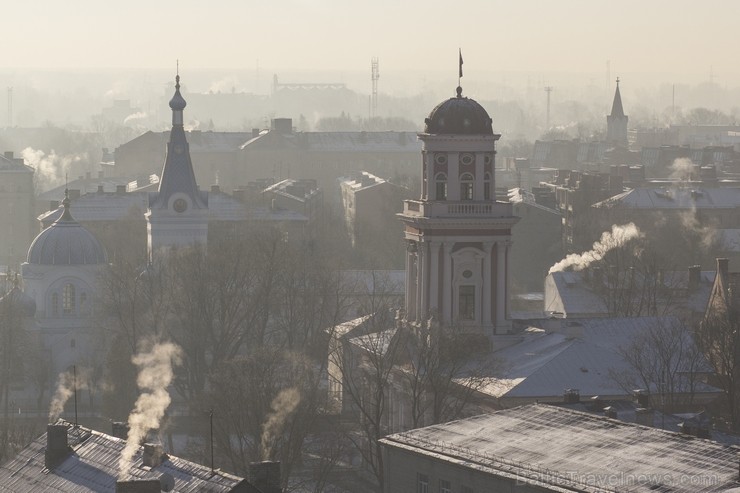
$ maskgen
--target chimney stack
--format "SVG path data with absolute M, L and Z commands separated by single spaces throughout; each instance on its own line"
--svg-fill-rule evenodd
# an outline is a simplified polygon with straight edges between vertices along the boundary
M 729 260 L 726 258 L 718 258 L 716 259 L 717 269 L 717 275 L 724 277 L 722 278 L 726 278 L 728 274 L 729 264 Z
M 68 425 L 64 424 L 49 424 L 47 427 L 47 444 L 45 452 L 45 467 L 50 470 L 54 469 L 58 465 L 65 460 L 72 450 L 68 445 Z
M 128 435 L 129 427 L 127 423 L 115 421 L 111 423 L 112 428 L 111 435 L 121 439 L 126 440 Z
M 159 479 L 155 479 L 153 480 L 130 480 L 124 481 L 120 480 L 116 482 L 115 493 L 161 493 L 161 483 Z
M 691 292 L 696 291 L 699 287 L 701 275 L 701 265 L 693 265 L 688 268 L 688 290 Z
M 264 461 L 249 464 L 249 482 L 263 493 L 282 493 L 281 482 L 281 477 L 280 462 Z
M 162 463 L 167 457 L 164 452 L 161 444 L 145 443 L 144 448 L 142 459 L 142 463 L 143 465 L 151 468 L 155 468 L 162 464 Z

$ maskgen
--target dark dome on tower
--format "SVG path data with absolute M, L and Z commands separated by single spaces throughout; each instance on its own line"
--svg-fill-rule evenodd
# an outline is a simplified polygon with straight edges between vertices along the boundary
M 457 96 L 444 101 L 435 107 L 426 119 L 424 132 L 430 134 L 493 135 L 492 120 L 484 108 L 474 100 L 462 96 L 462 89 L 457 87 Z
M 28 264 L 53 265 L 87 265 L 108 263 L 105 250 L 101 243 L 86 229 L 73 219 L 69 210 L 69 200 L 67 196 L 64 201 L 64 214 L 50 226 L 41 232 L 34 240 L 29 249 L 27 260 Z
M 177 75 L 176 78 L 175 93 L 169 103 L 170 108 L 174 111 L 183 111 L 187 104 L 180 92 L 179 75 Z

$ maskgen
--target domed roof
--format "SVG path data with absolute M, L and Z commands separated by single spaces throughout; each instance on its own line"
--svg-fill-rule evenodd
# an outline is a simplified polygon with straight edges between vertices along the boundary
M 180 92 L 179 75 L 177 75 L 176 78 L 175 93 L 169 103 L 170 108 L 174 111 L 183 111 L 187 104 Z
M 61 217 L 37 236 L 29 248 L 27 259 L 29 264 L 52 265 L 91 265 L 108 263 L 105 250 L 98 240 L 86 229 L 74 220 L 69 210 L 69 200 L 67 196 L 64 201 L 64 212 Z
M 457 87 L 457 96 L 444 101 L 434 108 L 425 122 L 425 133 L 434 134 L 492 135 L 492 120 L 484 108 L 474 100 L 462 96 L 462 87 Z

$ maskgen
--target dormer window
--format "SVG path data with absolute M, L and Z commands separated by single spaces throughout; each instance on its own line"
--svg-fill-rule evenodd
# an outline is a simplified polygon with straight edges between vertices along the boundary
M 435 197 L 436 200 L 446 200 L 447 196 L 447 178 L 446 174 L 442 173 L 438 173 L 435 177 L 436 192 Z

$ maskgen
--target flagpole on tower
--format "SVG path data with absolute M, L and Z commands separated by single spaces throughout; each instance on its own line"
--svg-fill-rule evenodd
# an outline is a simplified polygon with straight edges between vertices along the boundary
M 463 67 L 462 69 L 463 63 L 463 58 L 461 52 L 461 48 L 459 48 L 459 69 L 458 86 L 461 86 L 461 79 L 463 75 Z

